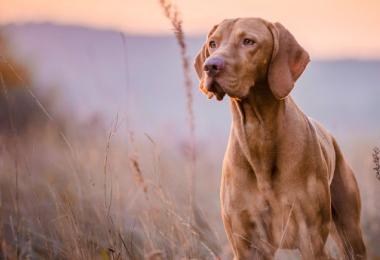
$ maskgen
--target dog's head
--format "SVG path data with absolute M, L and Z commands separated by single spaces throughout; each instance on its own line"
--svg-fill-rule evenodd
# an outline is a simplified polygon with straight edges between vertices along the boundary
M 259 83 L 267 83 L 276 99 L 283 99 L 289 94 L 293 87 L 295 82 L 304 70 L 309 60 L 309 55 L 297 42 L 291 33 L 279 23 L 272 24 L 262 19 L 256 18 L 240 18 L 238 19 L 228 19 L 213 27 L 209 33 L 207 39 L 196 58 L 194 66 L 200 79 L 200 90 L 210 98 L 215 95 L 218 100 L 222 100 L 225 94 L 231 97 L 242 99 L 248 95 L 252 87 Z

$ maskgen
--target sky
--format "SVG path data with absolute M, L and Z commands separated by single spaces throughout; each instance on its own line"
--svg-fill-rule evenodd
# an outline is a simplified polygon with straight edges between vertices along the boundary
M 210 28 L 225 18 L 240 17 L 261 17 L 273 22 L 279 21 L 293 33 L 298 41 L 306 48 L 313 57 L 322 58 L 357 58 L 376 59 L 380 58 L 380 0 L 250 0 L 173 0 L 172 2 L 177 5 L 183 19 L 183 27 L 187 35 L 205 35 Z M 97 28 L 119 30 L 130 33 L 155 35 L 160 34 L 171 34 L 171 26 L 169 21 L 165 18 L 157 0 L 0 0 L 0 24 L 32 22 L 47 22 L 86 26 Z

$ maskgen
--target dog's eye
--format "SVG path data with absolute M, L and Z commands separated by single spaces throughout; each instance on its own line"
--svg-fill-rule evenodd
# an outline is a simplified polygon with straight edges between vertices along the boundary
M 210 41 L 209 43 L 209 47 L 212 48 L 216 48 L 216 42 L 214 41 Z
M 253 40 L 246 38 L 243 40 L 243 45 L 254 45 L 255 42 Z

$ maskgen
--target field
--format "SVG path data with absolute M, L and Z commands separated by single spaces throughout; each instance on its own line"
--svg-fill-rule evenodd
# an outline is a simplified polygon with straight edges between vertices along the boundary
M 220 163 L 211 153 L 209 149 L 198 149 L 197 155 L 195 207 L 189 207 L 190 188 L 188 184 L 190 168 L 186 147 L 180 146 L 174 149 L 164 140 L 155 140 L 147 134 L 132 132 L 117 120 L 111 128 L 106 128 L 96 123 L 58 126 L 50 122 L 33 125 L 22 132 L 10 133 L 1 139 L 1 213 L 1 250 L 3 259 L 27 258 L 38 259 L 140 259 L 144 258 L 153 259 L 214 259 L 218 256 L 224 259 L 229 259 L 231 253 L 227 244 L 219 214 L 219 200 L 218 196 Z M 379 214 L 376 196 L 379 184 L 372 173 L 373 164 L 370 156 L 371 152 L 357 148 L 352 150 L 349 157 L 355 169 L 361 169 L 369 174 L 357 175 L 362 192 L 363 212 L 362 222 L 370 252 L 376 255 L 380 229 L 378 221 Z M 294 255 L 288 251 L 285 255 Z

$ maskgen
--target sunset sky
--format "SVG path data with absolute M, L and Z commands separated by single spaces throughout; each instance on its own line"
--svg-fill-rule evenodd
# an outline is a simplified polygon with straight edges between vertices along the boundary
M 183 18 L 185 33 L 192 35 L 204 35 L 211 26 L 228 17 L 244 17 L 249 16 L 262 17 L 271 21 L 279 21 L 287 27 L 296 37 L 299 41 L 314 57 L 323 58 L 380 58 L 380 0 L 320 0 L 316 1 L 306 0 L 302 1 L 290 0 L 218 0 L 178 0 L 173 2 L 178 6 Z M 0 24 L 27 22 L 49 22 L 87 26 L 98 28 L 121 30 L 129 33 L 148 34 L 169 34 L 171 26 L 163 15 L 157 0 L 62 0 L 58 1 L 46 0 L 0 0 Z

